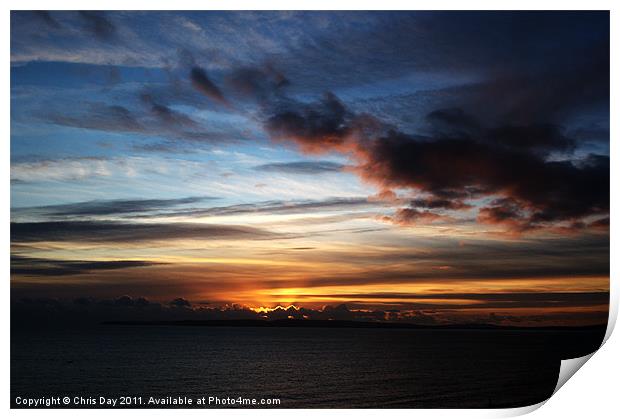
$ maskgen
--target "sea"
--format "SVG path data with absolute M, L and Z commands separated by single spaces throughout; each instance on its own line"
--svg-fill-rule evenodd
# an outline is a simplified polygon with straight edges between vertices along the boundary
M 594 351 L 601 343 L 605 329 L 533 330 L 417 329 L 269 327 L 215 327 L 120 325 L 102 325 L 85 328 L 11 330 L 11 404 L 13 408 L 33 407 L 37 398 L 41 408 L 52 398 L 59 403 L 47 407 L 94 408 L 204 407 L 351 408 L 491 408 L 528 406 L 551 397 L 558 378 L 560 359 L 581 356 Z M 228 404 L 195 404 L 200 400 L 229 400 Z M 192 406 L 163 403 L 192 399 Z M 105 404 L 104 400 L 117 400 L 117 405 Z M 118 404 L 121 399 L 130 403 Z

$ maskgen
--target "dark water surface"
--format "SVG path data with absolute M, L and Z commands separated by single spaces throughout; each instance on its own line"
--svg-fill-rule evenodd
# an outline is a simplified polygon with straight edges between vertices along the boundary
M 330 328 L 193 327 L 101 325 L 89 329 L 34 331 L 13 331 L 11 338 L 11 403 L 15 408 L 15 397 L 81 396 L 85 397 L 158 396 L 281 398 L 281 408 L 306 407 L 328 408 L 385 407 L 431 408 L 438 407 L 513 407 L 533 404 L 548 398 L 556 385 L 561 358 L 581 356 L 594 351 L 601 341 L 604 331 L 442 330 Z

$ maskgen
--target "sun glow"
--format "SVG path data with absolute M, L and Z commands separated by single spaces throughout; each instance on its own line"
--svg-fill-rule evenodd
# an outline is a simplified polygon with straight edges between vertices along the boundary
M 292 305 L 284 306 L 278 305 L 272 308 L 268 307 L 261 306 L 259 307 L 250 307 L 249 309 L 257 313 L 267 313 L 272 312 L 278 310 L 288 310 L 292 308 L 295 310 L 299 310 L 300 308 L 296 306 L 291 304 Z

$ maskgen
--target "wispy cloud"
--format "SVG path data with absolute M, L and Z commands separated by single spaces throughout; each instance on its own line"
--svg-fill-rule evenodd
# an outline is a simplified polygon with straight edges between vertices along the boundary
M 126 156 L 122 157 L 72 157 L 52 159 L 42 159 L 38 158 L 13 162 L 11 166 L 11 180 L 22 184 L 31 182 L 76 181 L 94 178 L 131 178 L 149 175 L 162 175 L 169 176 L 173 174 L 194 173 L 203 170 L 208 167 L 206 163 L 189 160 L 177 159 L 147 158 L 139 156 Z
M 330 198 L 322 200 L 313 200 L 267 201 L 245 204 L 239 204 L 198 209 L 191 209 L 157 213 L 157 217 L 176 217 L 180 216 L 195 217 L 220 216 L 259 214 L 292 214 L 315 213 L 321 211 L 336 211 L 349 209 L 374 207 L 378 204 L 369 201 L 365 198 L 361 197 L 355 197 L 351 198 Z
M 102 216 L 119 214 L 140 213 L 155 211 L 177 206 L 199 203 L 216 198 L 210 197 L 186 197 L 188 198 L 166 199 L 145 199 L 123 200 L 98 200 L 58 205 L 51 205 L 35 207 L 18 208 L 14 208 L 15 212 L 21 215 L 36 215 L 46 217 L 75 217 Z
M 82 179 L 90 177 L 104 177 L 108 176 L 117 171 L 114 169 L 122 169 L 118 172 L 127 171 L 120 168 L 122 167 L 113 168 L 115 162 L 106 158 L 90 157 L 79 157 L 81 158 L 58 159 L 46 159 L 33 161 L 17 162 L 12 164 L 11 169 L 11 180 L 19 183 L 42 181 L 73 180 Z M 120 166 L 124 166 L 121 162 Z
M 156 224 L 142 223 L 129 223 L 106 221 L 60 221 L 54 222 L 11 223 L 11 241 L 15 243 L 55 242 L 125 243 L 185 239 L 205 240 L 214 239 L 268 239 L 278 236 L 273 233 L 256 228 L 240 226 L 190 223 L 160 223 Z
M 329 161 L 298 161 L 294 162 L 272 163 L 256 166 L 255 170 L 270 172 L 277 172 L 295 174 L 309 174 L 307 175 L 331 172 L 340 172 L 344 167 L 344 165 Z
M 69 275 L 78 275 L 98 271 L 116 270 L 157 265 L 161 265 L 161 262 L 154 262 L 138 260 L 89 261 L 79 260 L 68 260 L 37 258 L 15 255 L 11 255 L 11 274 L 25 276 L 57 276 L 61 277 Z
M 177 111 L 157 101 L 150 94 L 141 94 L 142 103 L 146 105 L 145 109 L 134 108 L 130 109 L 121 105 L 111 105 L 100 103 L 87 102 L 80 107 L 60 113 L 56 111 L 49 111 L 39 112 L 37 116 L 43 121 L 62 126 L 116 133 L 148 134 L 156 137 L 194 142 L 201 142 L 214 144 L 221 143 L 230 143 L 246 140 L 247 134 L 242 130 L 230 127 L 223 128 L 219 127 L 213 128 L 194 120 L 189 116 Z

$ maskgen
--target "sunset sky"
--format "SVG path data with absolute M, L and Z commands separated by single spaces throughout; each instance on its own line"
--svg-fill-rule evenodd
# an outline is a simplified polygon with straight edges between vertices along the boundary
M 588 324 L 606 322 L 609 284 L 609 14 L 605 12 L 276 12 L 12 12 L 11 17 L 11 261 L 13 301 L 54 299 L 68 304 L 114 302 L 131 306 L 147 304 L 199 312 L 267 312 L 278 305 L 315 313 L 345 311 L 348 317 L 419 322 L 481 322 L 507 324 Z

